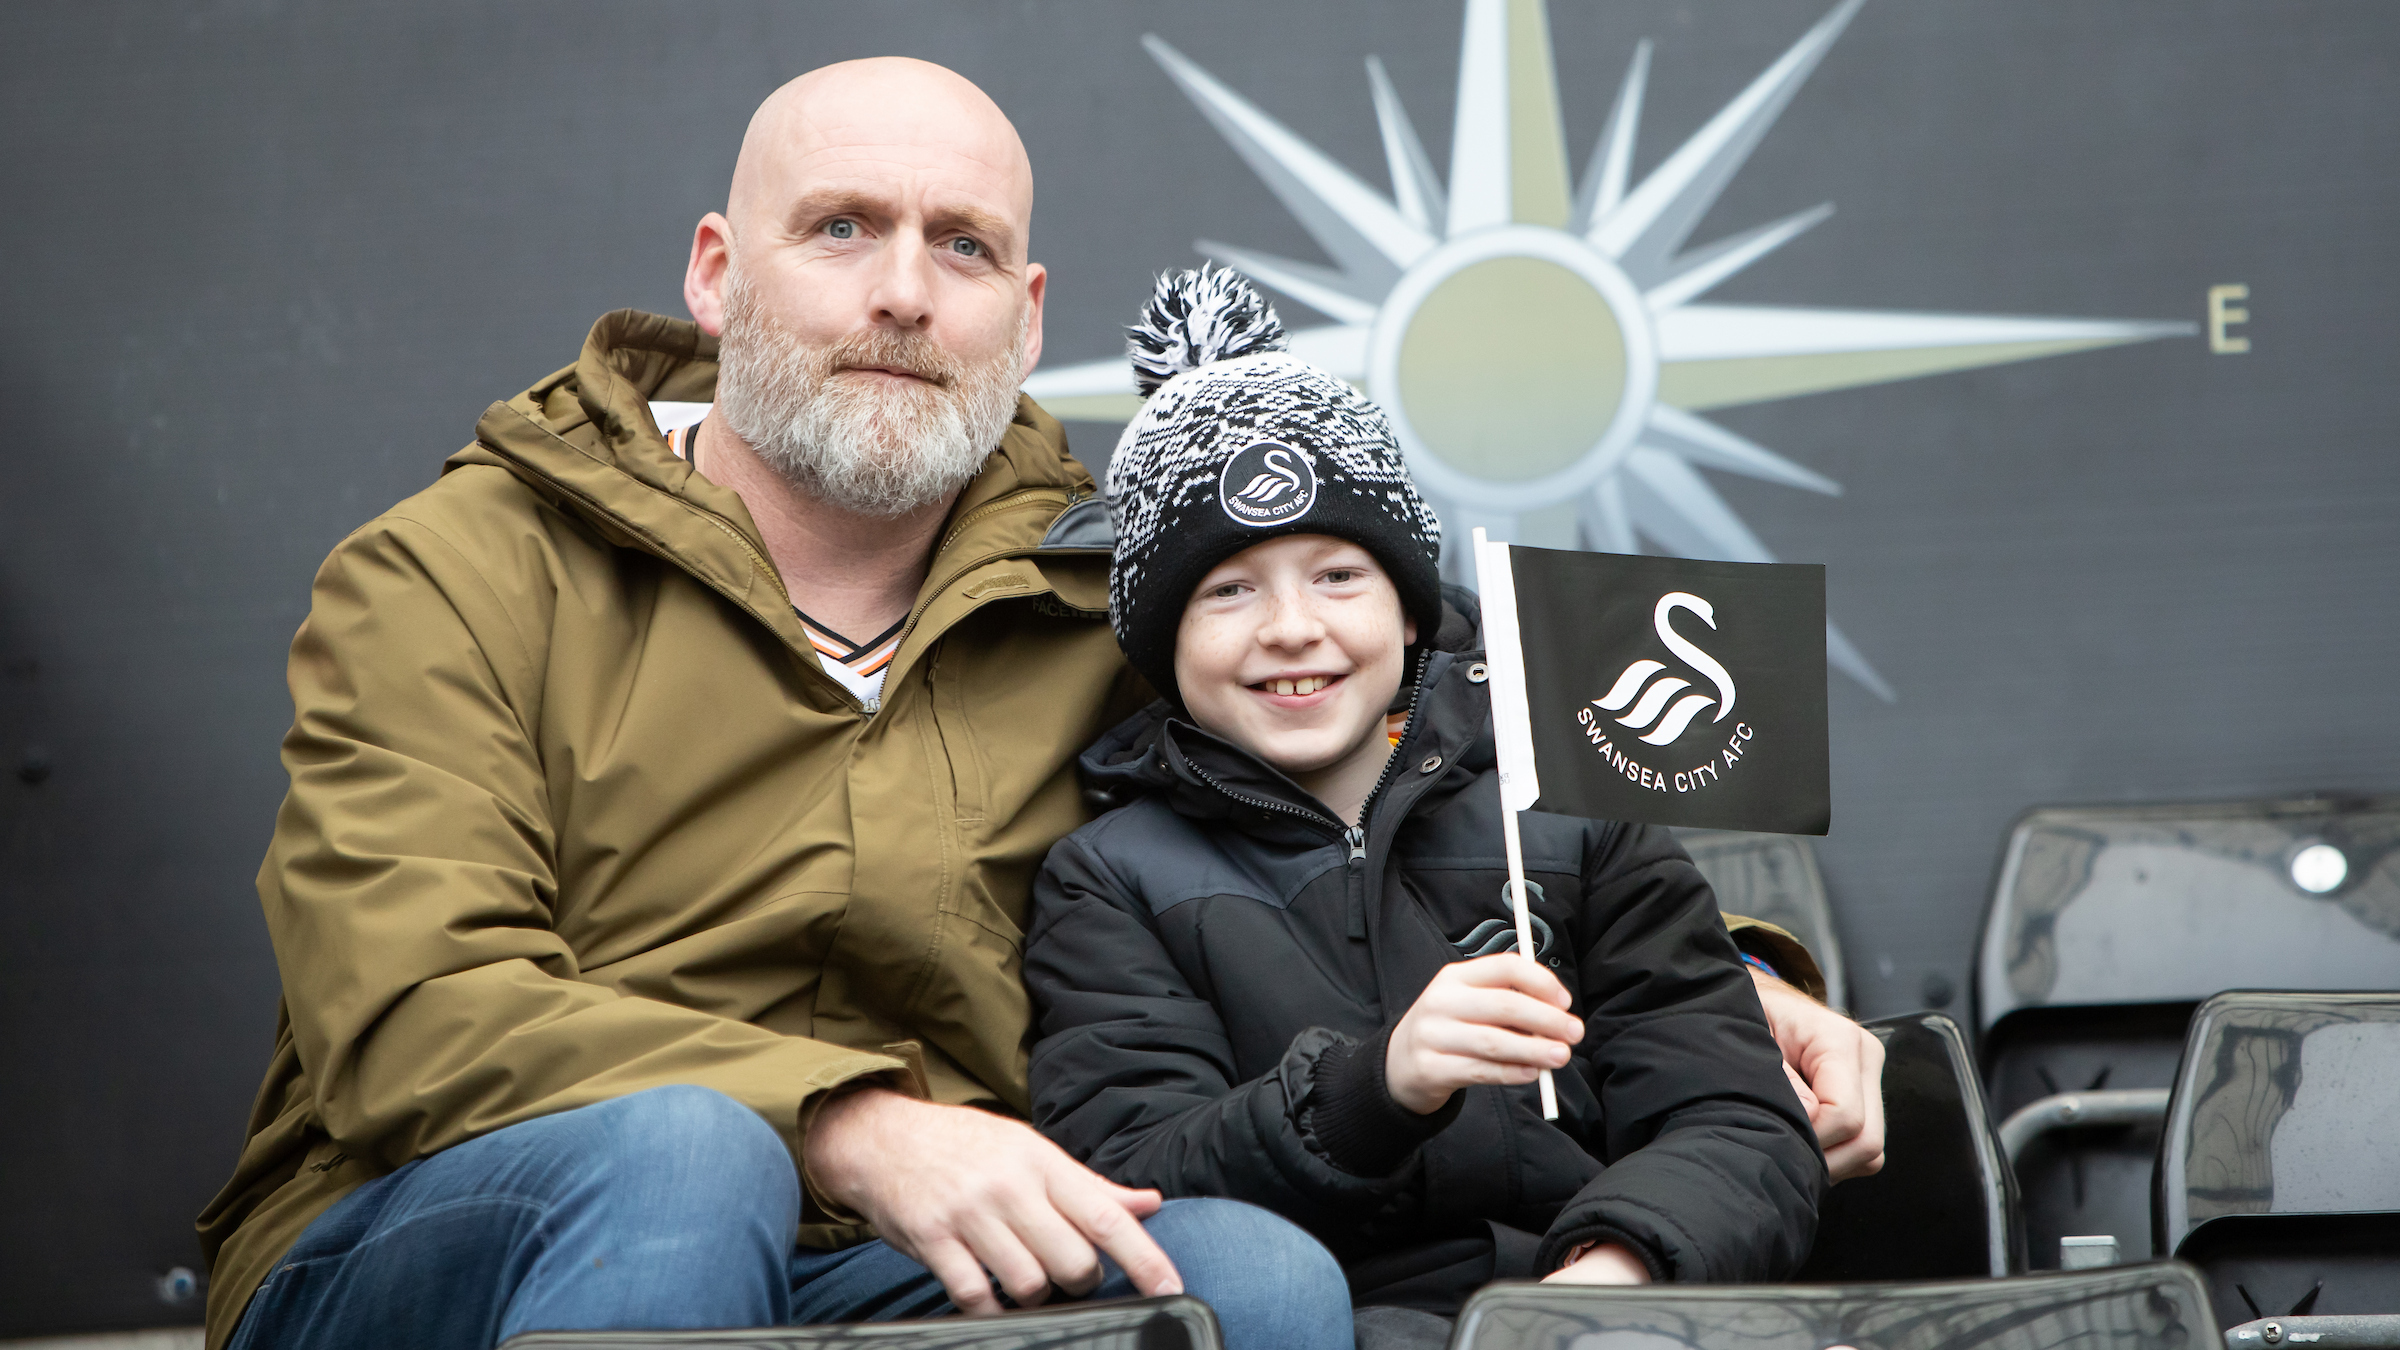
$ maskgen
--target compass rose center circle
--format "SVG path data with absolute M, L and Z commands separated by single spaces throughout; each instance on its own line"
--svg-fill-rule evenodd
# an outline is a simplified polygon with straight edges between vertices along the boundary
M 1519 226 L 1478 232 L 1437 249 L 1404 274 L 1378 316 L 1369 344 L 1369 390 L 1394 414 L 1395 428 L 1426 484 L 1442 495 L 1498 509 L 1525 509 L 1587 486 L 1614 467 L 1638 433 L 1657 383 L 1656 350 L 1638 292 L 1610 262 L 1580 240 L 1557 230 Z

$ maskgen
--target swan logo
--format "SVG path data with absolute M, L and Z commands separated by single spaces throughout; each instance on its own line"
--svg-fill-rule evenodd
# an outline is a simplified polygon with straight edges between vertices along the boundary
M 1249 446 L 1231 458 L 1220 473 L 1219 492 L 1221 505 L 1229 518 L 1242 525 L 1256 527 L 1281 525 L 1306 515 L 1317 499 L 1318 481 L 1304 453 L 1276 441 L 1262 441 Z
M 1657 792 L 1695 793 L 1717 785 L 1752 751 L 1757 732 L 1746 720 L 1727 721 L 1737 703 L 1736 683 L 1724 664 L 1674 628 L 1676 612 L 1688 612 L 1713 631 L 1718 629 L 1715 605 L 1692 591 L 1674 589 L 1662 593 L 1651 610 L 1651 626 L 1659 642 L 1712 690 L 1704 693 L 1697 681 L 1671 672 L 1666 663 L 1645 657 L 1628 663 L 1605 694 L 1576 708 L 1573 719 L 1595 755 L 1635 786 Z M 1693 764 L 1691 747 L 1673 751 L 1688 767 L 1643 763 L 1641 745 L 1666 750 L 1689 736 L 1698 740 L 1701 759 Z M 1744 646 L 1733 633 L 1720 633 L 1737 651 Z M 1760 713 L 1752 707 L 1745 715 L 1754 720 Z
M 1721 723 L 1736 705 L 1736 687 L 1730 673 L 1717 660 L 1675 630 L 1670 619 L 1677 610 L 1688 611 L 1715 630 L 1715 610 L 1707 599 L 1679 590 L 1661 596 L 1653 610 L 1653 628 L 1665 647 L 1714 686 L 1715 696 L 1692 691 L 1696 682 L 1668 674 L 1664 662 L 1644 658 L 1628 665 L 1603 697 L 1592 701 L 1593 706 L 1614 717 L 1616 724 L 1637 733 L 1642 744 L 1665 748 L 1680 739 L 1700 715 L 1714 708 L 1710 723 Z

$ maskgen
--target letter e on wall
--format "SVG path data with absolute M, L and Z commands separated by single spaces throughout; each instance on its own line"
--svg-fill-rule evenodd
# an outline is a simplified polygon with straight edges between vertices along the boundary
M 2229 326 L 2248 324 L 2250 317 L 2248 309 L 2229 302 L 2247 300 L 2249 292 L 2245 283 L 2227 283 L 2210 286 L 2206 294 L 2207 332 L 2211 352 L 2218 354 L 2241 354 L 2251 349 L 2249 337 L 2228 335 Z

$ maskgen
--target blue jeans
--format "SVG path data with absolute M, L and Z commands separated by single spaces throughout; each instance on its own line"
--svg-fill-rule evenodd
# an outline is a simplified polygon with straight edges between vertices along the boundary
M 665 1087 L 507 1128 L 409 1164 L 354 1191 L 317 1219 L 259 1286 L 231 1342 L 231 1350 L 485 1349 L 524 1331 L 749 1327 L 948 1316 L 957 1312 L 927 1269 L 879 1241 L 831 1252 L 795 1247 L 801 1197 L 789 1154 L 776 1132 L 751 1111 L 710 1088 Z M 1349 1292 L 1335 1259 L 1301 1229 L 1266 1211 L 1227 1200 L 1171 1200 L 1144 1225 L 1175 1264 L 1187 1291 L 1215 1309 L 1230 1350 L 1351 1350 Z M 1131 1297 L 1134 1291 L 1112 1261 L 1094 1298 Z

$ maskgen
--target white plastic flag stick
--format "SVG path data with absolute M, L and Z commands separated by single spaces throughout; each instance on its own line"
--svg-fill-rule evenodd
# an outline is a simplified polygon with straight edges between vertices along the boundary
M 1503 809 L 1503 835 L 1519 954 L 1530 960 L 1538 959 L 1531 933 L 1518 812 L 1530 807 L 1540 796 L 1530 729 L 1530 715 L 1509 545 L 1489 540 L 1480 526 L 1473 533 L 1486 660 Z M 1558 1119 L 1555 1083 L 1547 1068 L 1538 1076 L 1544 1119 Z

